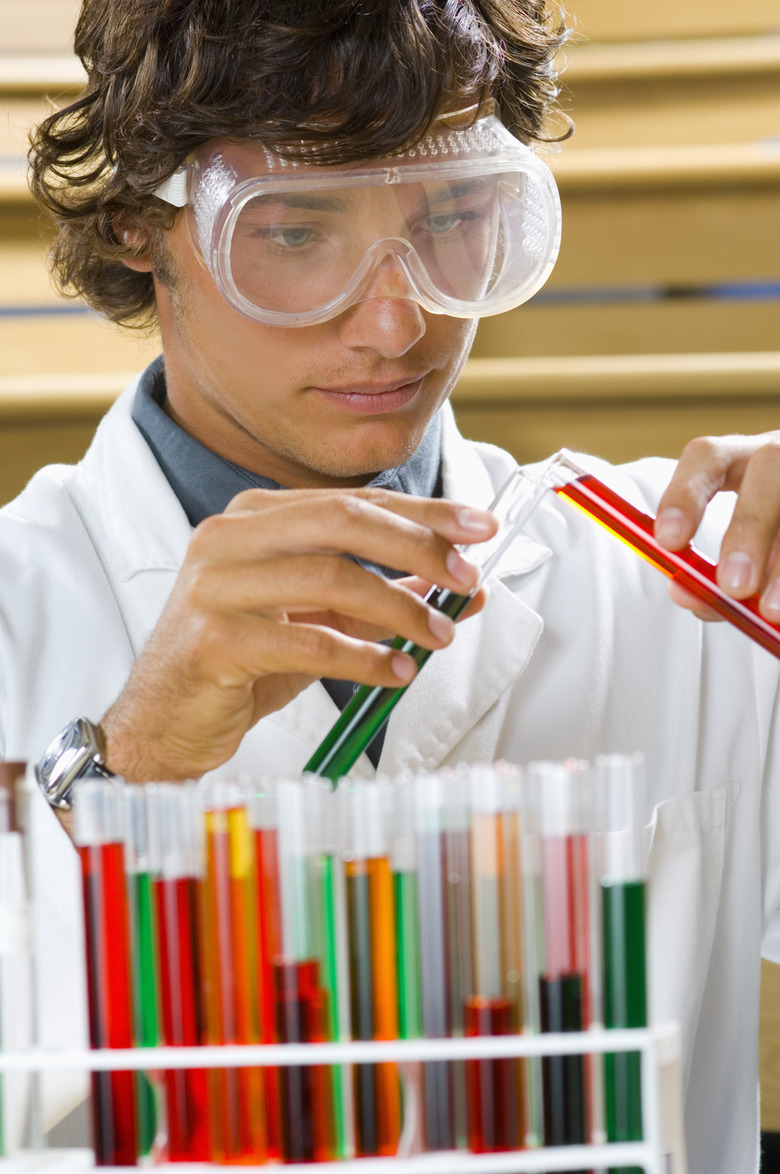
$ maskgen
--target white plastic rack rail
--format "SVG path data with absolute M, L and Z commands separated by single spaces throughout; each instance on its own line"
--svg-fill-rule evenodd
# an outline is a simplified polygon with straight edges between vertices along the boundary
M 0 1052 L 0 1072 L 159 1070 L 179 1068 L 244 1067 L 395 1062 L 400 1064 L 430 1060 L 464 1060 L 635 1052 L 641 1052 L 643 1136 L 643 1141 L 538 1148 L 487 1154 L 458 1151 L 410 1153 L 403 1156 L 341 1160 L 317 1163 L 315 1168 L 333 1174 L 543 1174 L 576 1170 L 639 1168 L 646 1174 L 687 1174 L 682 1125 L 679 1031 L 673 1024 L 643 1029 L 595 1029 L 580 1033 L 337 1043 L 105 1049 L 59 1052 L 34 1049 L 18 1053 Z M 0 1159 L 0 1174 L 35 1174 L 46 1171 L 81 1171 L 95 1168 L 91 1150 L 42 1150 Z M 156 1167 L 177 1174 L 202 1174 L 217 1167 L 209 1163 L 178 1163 Z M 312 1174 L 312 1163 L 280 1165 L 285 1174 Z M 268 1170 L 268 1165 L 242 1166 L 242 1170 Z M 100 1167 L 105 1172 L 136 1167 Z

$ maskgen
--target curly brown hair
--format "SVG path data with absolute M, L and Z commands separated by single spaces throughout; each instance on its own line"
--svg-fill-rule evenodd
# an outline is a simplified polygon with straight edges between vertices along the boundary
M 58 226 L 51 259 L 55 280 L 63 293 L 81 297 L 116 323 L 139 326 L 155 321 L 153 276 L 130 269 L 122 261 L 154 247 L 173 212 L 152 194 L 195 147 L 214 137 L 250 137 L 282 153 L 293 154 L 303 138 L 319 146 L 319 163 L 350 162 L 399 152 L 420 140 L 443 109 L 496 99 L 506 125 L 526 143 L 545 138 L 547 116 L 558 94 L 553 59 L 568 35 L 562 11 L 548 0 L 109 0 L 84 0 L 75 35 L 75 48 L 89 75 L 85 92 L 74 103 L 48 117 L 31 136 L 31 191 Z M 132 245 L 118 226 L 134 229 Z

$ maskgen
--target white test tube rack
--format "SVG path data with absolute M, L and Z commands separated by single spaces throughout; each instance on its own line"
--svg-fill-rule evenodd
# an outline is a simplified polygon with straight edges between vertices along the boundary
M 459 1150 L 316 1163 L 316 1168 L 340 1174 L 546 1174 L 582 1169 L 638 1167 L 646 1174 L 687 1174 L 682 1124 L 679 1031 L 675 1024 L 639 1029 L 592 1029 L 581 1033 L 304 1044 L 89 1049 L 59 1052 L 34 1049 L 18 1053 L 0 1052 L 0 1072 L 20 1072 L 60 1070 L 105 1071 L 394 1062 L 485 1059 L 631 1051 L 641 1053 L 644 1140 L 530 1149 L 483 1154 Z M 0 1159 L 0 1174 L 28 1174 L 48 1170 L 78 1171 L 95 1168 L 92 1151 L 43 1150 Z M 220 1167 L 210 1163 L 179 1163 L 157 1167 L 179 1174 L 200 1174 Z M 293 1174 L 311 1174 L 312 1164 L 290 1163 L 278 1167 Z M 242 1166 L 242 1170 L 267 1170 L 270 1164 Z M 103 1171 L 138 1169 L 134 1167 L 100 1167 Z

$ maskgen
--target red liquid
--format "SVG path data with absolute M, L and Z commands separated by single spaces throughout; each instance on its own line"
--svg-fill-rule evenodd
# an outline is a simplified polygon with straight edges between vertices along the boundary
M 257 990 L 260 1042 L 265 1043 L 277 1043 L 274 959 L 282 954 L 280 917 L 281 908 L 278 851 L 278 832 L 274 829 L 257 829 L 254 834 L 256 898 L 258 923 L 257 928 Z M 282 1152 L 281 1113 L 279 1074 L 278 1069 L 264 1068 L 264 1083 L 267 1112 L 267 1145 L 269 1158 L 280 1159 Z
M 92 1047 L 128 1048 L 133 1046 L 132 1006 L 129 931 L 122 843 L 80 847 L 86 935 L 90 1030 Z M 119 1072 L 93 1072 L 91 1079 L 96 1165 L 135 1165 L 137 1154 L 136 1123 L 134 1093 L 135 1081 L 133 1071 Z
M 198 937 L 196 903 L 196 883 L 194 879 L 182 878 L 171 880 L 155 880 L 154 887 L 157 917 L 163 1039 L 165 1044 L 175 1046 L 197 1046 L 203 1042 L 203 1028 L 199 1004 L 200 984 L 198 969 Z M 168 1125 L 168 1161 L 207 1161 L 210 1155 L 208 1128 L 208 1078 L 205 1070 L 170 1070 L 165 1073 Z
M 717 585 L 715 564 L 690 545 L 681 551 L 671 552 L 660 546 L 653 534 L 654 518 L 642 512 L 588 473 L 562 487 L 554 487 L 556 492 L 581 508 L 649 561 L 774 655 L 780 657 L 780 625 L 773 625 L 761 616 L 758 610 L 759 595 L 741 601 L 731 598 Z
M 326 1065 L 308 1067 L 288 1066 L 279 1071 L 282 1143 L 284 1159 L 289 1162 L 327 1161 L 333 1157 L 334 1138 L 330 1072 Z M 277 960 L 274 965 L 276 1004 L 276 1022 L 279 1041 L 283 1043 L 313 1043 L 327 1041 L 327 1016 L 326 995 L 319 983 L 319 963 L 315 960 L 287 963 Z
M 518 1061 L 510 1058 L 503 1059 L 466 1061 L 468 1139 L 469 1148 L 472 1152 L 481 1153 L 512 1150 L 519 1147 L 519 1098 Z M 513 1034 L 514 1004 L 509 998 L 491 999 L 475 996 L 467 999 L 464 1004 L 464 1034 L 468 1037 Z

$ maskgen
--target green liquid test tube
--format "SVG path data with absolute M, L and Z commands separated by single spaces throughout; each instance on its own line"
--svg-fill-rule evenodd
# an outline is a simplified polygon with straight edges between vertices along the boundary
M 641 827 L 645 793 L 642 756 L 605 755 L 596 760 L 602 830 L 602 849 L 600 862 L 603 926 L 604 1022 L 605 1028 L 634 1028 L 647 1026 L 645 923 L 645 866 Z M 604 1060 L 604 1093 L 607 1137 L 610 1142 L 638 1141 L 643 1139 L 641 1061 L 640 1052 L 605 1053 Z M 609 1174 L 642 1174 L 638 1167 L 610 1168 Z
M 345 776 L 388 719 L 393 709 L 408 686 L 396 687 L 362 686 L 344 709 L 340 717 L 305 766 L 304 772 L 319 775 L 328 779 L 335 785 L 341 777 Z M 435 587 L 426 596 L 427 603 L 456 621 L 467 607 L 471 597 L 453 593 L 446 589 Z M 412 656 L 419 669 L 426 663 L 432 652 L 398 636 L 390 647 Z

